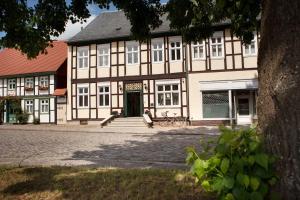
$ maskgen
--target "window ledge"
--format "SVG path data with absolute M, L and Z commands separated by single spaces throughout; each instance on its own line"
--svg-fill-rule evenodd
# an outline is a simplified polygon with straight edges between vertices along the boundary
M 224 58 L 224 56 L 220 57 L 211 57 L 211 60 L 223 60 Z

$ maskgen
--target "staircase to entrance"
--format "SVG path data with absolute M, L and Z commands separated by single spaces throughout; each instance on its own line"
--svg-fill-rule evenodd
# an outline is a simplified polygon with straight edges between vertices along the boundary
M 130 128 L 128 129 L 135 128 L 147 128 L 147 126 L 144 122 L 143 117 L 127 117 L 125 118 L 116 118 L 109 123 L 104 127 L 109 128 L 120 128 L 118 129 L 126 128 Z

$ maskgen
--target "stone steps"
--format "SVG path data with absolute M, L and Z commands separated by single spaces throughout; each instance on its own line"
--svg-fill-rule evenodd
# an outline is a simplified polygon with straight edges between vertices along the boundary
M 106 127 L 109 128 L 114 128 L 123 129 L 130 128 L 147 128 L 146 124 L 144 122 L 142 117 L 130 117 L 126 118 L 118 118 L 114 119 L 111 123 L 108 123 Z

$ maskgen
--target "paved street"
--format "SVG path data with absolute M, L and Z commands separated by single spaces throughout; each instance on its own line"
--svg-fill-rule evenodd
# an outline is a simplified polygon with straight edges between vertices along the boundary
M 186 156 L 185 149 L 188 146 L 195 146 L 200 148 L 199 141 L 202 138 L 210 138 L 218 131 L 214 128 L 190 128 L 173 130 L 165 129 L 147 129 L 143 131 L 142 129 L 120 131 L 115 129 L 99 129 L 99 127 L 90 127 L 74 126 L 70 127 L 44 126 L 0 126 L 0 164 L 25 165 L 87 165 L 105 167 L 136 167 L 185 168 L 184 160 Z M 202 135 L 207 132 L 211 135 Z

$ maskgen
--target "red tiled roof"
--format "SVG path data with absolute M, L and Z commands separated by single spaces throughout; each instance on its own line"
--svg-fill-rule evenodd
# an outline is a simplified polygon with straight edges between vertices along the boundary
M 63 89 L 55 89 L 54 93 L 52 94 L 55 96 L 62 96 L 66 95 L 67 89 L 65 88 L 61 88 Z
M 60 66 L 64 63 L 67 58 L 67 44 L 62 41 L 53 41 L 53 48 L 50 47 L 46 48 L 48 54 L 40 54 L 34 59 L 29 60 L 26 55 L 17 50 L 13 49 L 5 49 L 0 52 L 0 76 L 5 76 L 36 73 L 47 72 L 53 72 L 57 71 Z

